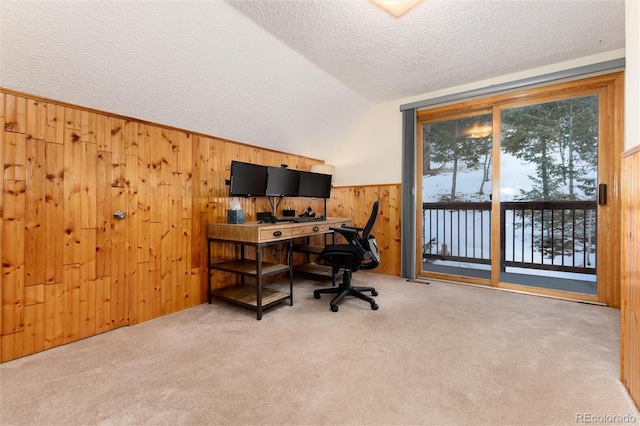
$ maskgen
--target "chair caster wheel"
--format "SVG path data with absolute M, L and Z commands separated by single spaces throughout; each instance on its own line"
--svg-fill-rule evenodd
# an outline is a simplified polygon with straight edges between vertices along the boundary
M 376 304 L 375 303 L 371 304 L 372 311 L 373 310 L 378 310 L 379 306 Z
M 372 296 L 376 297 L 374 296 L 378 296 L 378 292 L 374 290 L 371 292 Z
M 338 306 L 334 305 L 331 305 L 331 311 L 334 312 L 338 312 Z
M 320 299 L 321 297 L 322 296 L 318 293 L 314 292 L 314 298 L 316 299 Z

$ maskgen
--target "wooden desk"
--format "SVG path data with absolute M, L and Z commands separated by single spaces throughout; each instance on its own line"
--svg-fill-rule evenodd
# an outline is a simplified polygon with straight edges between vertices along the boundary
M 328 218 L 322 221 L 296 223 L 288 222 L 269 223 L 247 222 L 243 224 L 213 223 L 207 224 L 208 270 L 208 295 L 209 303 L 215 297 L 256 310 L 258 320 L 261 319 L 263 309 L 288 299 L 291 306 L 293 302 L 293 287 L 292 242 L 294 238 L 325 234 L 333 232 L 330 228 L 344 225 L 351 225 L 351 219 L 335 218 Z M 216 242 L 233 243 L 241 246 L 241 254 L 240 259 L 234 259 L 217 263 L 211 263 L 211 244 Z M 288 243 L 287 264 L 270 263 L 262 261 L 262 249 L 268 245 Z M 233 273 L 241 275 L 242 279 L 240 284 L 212 290 L 211 281 L 211 274 L 215 270 Z M 289 272 L 290 287 L 289 293 L 263 288 L 263 278 L 284 272 Z M 244 250 L 245 245 L 256 246 L 256 260 L 245 259 Z M 243 282 L 246 275 L 255 278 L 257 282 L 255 289 Z

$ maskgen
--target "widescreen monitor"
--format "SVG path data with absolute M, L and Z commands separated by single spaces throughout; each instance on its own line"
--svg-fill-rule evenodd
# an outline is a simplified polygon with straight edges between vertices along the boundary
M 330 198 L 331 185 L 332 175 L 319 173 L 307 172 L 301 171 L 299 177 L 298 196 L 303 197 L 326 198 Z
M 231 164 L 230 184 L 229 193 L 230 196 L 265 196 L 267 177 L 267 167 L 265 166 L 236 161 L 234 160 Z
M 267 169 L 267 179 L 265 195 L 270 196 L 298 196 L 299 174 L 300 172 L 296 170 L 291 170 L 284 167 L 275 167 L 269 166 Z

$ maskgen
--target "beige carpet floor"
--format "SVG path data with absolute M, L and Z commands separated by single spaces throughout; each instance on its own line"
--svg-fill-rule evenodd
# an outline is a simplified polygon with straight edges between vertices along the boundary
M 603 307 L 460 285 L 440 283 L 422 284 L 360 271 L 354 275 L 354 284 L 374 285 L 378 289 L 380 310 L 372 311 L 368 303 L 352 298 L 344 300 L 336 314 L 329 310 L 329 296 L 315 301 L 311 290 L 323 286 L 311 280 L 294 284 L 294 306 L 282 304 L 268 310 L 259 322 L 252 311 L 218 301 L 130 327 L 117 330 L 0 365 L 0 425 L 173 425 L 182 424 L 205 425 L 396 425 L 567 425 L 585 423 L 586 418 L 608 420 L 609 425 L 625 418 L 638 422 L 639 414 L 620 382 L 620 310 Z

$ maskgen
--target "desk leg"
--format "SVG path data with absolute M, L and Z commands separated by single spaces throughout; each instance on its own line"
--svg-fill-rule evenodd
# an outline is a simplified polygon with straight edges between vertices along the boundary
M 257 271 L 257 287 L 256 285 L 257 298 L 256 302 L 257 306 L 257 320 L 261 320 L 262 316 L 262 245 L 258 244 L 256 247 Z
M 211 242 L 208 238 L 207 241 L 207 261 L 206 265 L 208 277 L 207 278 L 207 292 L 208 302 L 210 305 L 212 301 L 211 286 L 211 275 L 212 271 L 210 267 L 211 263 Z
M 289 247 L 288 252 L 287 263 L 289 266 L 290 291 L 290 306 L 294 305 L 293 304 L 293 269 L 292 260 L 293 244 L 293 240 L 289 238 Z
M 240 250 L 241 256 L 240 254 L 240 259 L 243 260 L 245 259 L 245 247 L 244 245 L 240 245 Z M 241 284 L 244 284 L 245 282 L 245 276 L 243 275 L 241 275 L 240 280 Z

